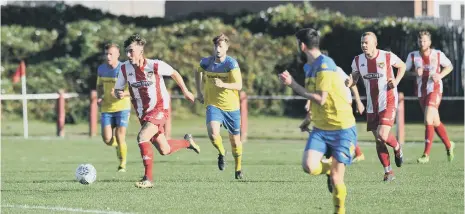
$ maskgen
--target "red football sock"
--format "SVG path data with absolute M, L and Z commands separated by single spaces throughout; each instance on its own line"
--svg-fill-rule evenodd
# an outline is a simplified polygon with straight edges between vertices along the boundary
M 362 153 L 360 148 L 358 144 L 357 143 L 355 150 L 355 156 L 357 157 L 361 155 L 362 155 Z
M 381 142 L 376 142 L 376 148 L 379 159 L 383 166 L 385 168 L 390 166 L 390 158 L 389 153 L 385 144 Z
M 425 134 L 425 147 L 424 154 L 429 155 L 430 153 L 431 147 L 433 142 L 434 134 L 434 129 L 433 125 L 426 125 Z
M 447 150 L 449 150 L 451 146 L 450 141 L 447 134 L 445 126 L 444 127 L 443 123 L 440 123 L 440 125 L 436 127 L 435 126 L 435 131 L 438 136 L 440 137 L 445 146 Z
M 169 154 L 175 153 L 177 151 L 183 148 L 187 148 L 191 145 L 190 144 L 188 140 L 176 140 L 172 139 L 174 140 L 168 140 L 168 144 L 170 145 L 170 150 Z
M 152 144 L 148 141 L 142 141 L 144 142 L 139 142 L 139 146 L 141 155 L 145 169 L 145 175 L 148 180 L 152 181 L 153 179 L 152 171 L 153 161 L 153 151 Z
M 398 142 L 396 138 L 393 134 L 389 134 L 387 141 L 384 143 L 388 144 L 388 145 L 396 150 L 399 149 L 398 144 Z

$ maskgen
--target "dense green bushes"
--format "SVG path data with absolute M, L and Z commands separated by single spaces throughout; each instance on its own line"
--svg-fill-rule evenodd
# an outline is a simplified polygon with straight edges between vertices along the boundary
M 380 20 L 369 20 L 356 17 L 346 17 L 340 14 L 327 11 L 319 11 L 307 4 L 300 6 L 290 4 L 271 8 L 258 14 L 246 14 L 233 19 L 226 15 L 221 18 L 210 18 L 198 13 L 200 19 L 192 19 L 192 15 L 182 20 L 168 20 L 143 18 L 118 17 L 95 10 L 87 10 L 81 7 L 60 6 L 53 8 L 41 8 L 50 15 L 48 24 L 43 16 L 45 12 L 32 8 L 20 8 L 12 6 L 2 7 L 2 79 L 9 78 L 15 70 L 19 59 L 25 59 L 27 64 L 28 86 L 28 93 L 52 93 L 62 88 L 69 92 L 87 94 L 95 87 L 96 69 L 102 61 L 101 54 L 103 44 L 110 41 L 122 44 L 125 38 L 136 32 L 141 33 L 148 41 L 145 53 L 147 57 L 162 59 L 181 72 L 190 88 L 194 90 L 193 70 L 197 67 L 201 57 L 209 55 L 212 51 L 211 39 L 220 32 L 225 32 L 231 39 L 230 55 L 237 58 L 241 67 L 245 90 L 248 94 L 267 95 L 292 94 L 292 91 L 281 86 L 275 74 L 286 68 L 296 76 L 301 76 L 302 63 L 296 53 L 296 47 L 293 35 L 296 30 L 303 27 L 311 27 L 318 28 L 322 35 L 322 48 L 327 50 L 340 66 L 348 72 L 352 58 L 360 52 L 359 43 L 360 33 L 366 30 L 373 30 L 378 34 L 381 48 L 389 47 L 403 59 L 410 50 L 415 49 L 415 33 L 420 29 L 429 28 L 433 33 L 434 42 L 449 55 L 451 51 L 439 42 L 443 37 L 439 28 L 391 18 Z M 302 101 L 251 101 L 249 113 L 254 114 L 261 113 L 277 115 L 288 114 L 296 109 L 301 109 Z M 87 114 L 87 99 L 76 99 L 68 106 L 69 118 L 76 120 L 85 119 Z M 41 109 L 31 117 L 49 120 L 53 119 L 53 110 L 54 102 L 36 101 L 30 104 L 32 108 Z M 5 115 L 17 113 L 19 105 L 14 102 L 3 102 Z M 19 93 L 19 86 L 3 81 L 2 87 L 3 93 Z M 201 107 L 180 109 L 187 102 L 174 101 L 177 111 L 192 111 L 202 114 Z M 12 18 L 23 10 L 23 16 L 41 16 L 26 23 Z M 413 88 L 404 81 L 401 90 L 411 94 Z M 167 81 L 168 88 L 173 89 L 173 93 L 179 93 L 173 81 Z M 81 19 L 80 14 L 86 14 L 86 19 Z M 124 52 L 120 60 L 125 60 Z M 62 18 L 57 21 L 52 18 Z

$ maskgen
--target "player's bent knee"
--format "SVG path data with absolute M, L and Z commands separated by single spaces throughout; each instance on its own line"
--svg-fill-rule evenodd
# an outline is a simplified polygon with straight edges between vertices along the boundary
M 320 175 L 321 174 L 321 170 L 319 171 L 310 169 L 310 170 L 309 174 L 312 175 Z
M 230 133 L 229 138 L 232 145 L 237 146 L 239 145 L 239 147 L 242 143 L 240 139 L 240 135 L 231 135 Z
M 436 111 L 438 110 L 433 107 L 429 106 L 427 106 L 425 110 L 425 114 L 424 123 L 427 125 L 432 125 L 439 116 L 438 112 Z
M 379 140 L 376 140 L 376 147 L 384 147 L 384 143 L 385 142 L 381 141 L 381 139 L 377 139 Z
M 145 136 L 141 133 L 139 133 L 137 137 L 137 142 L 146 142 L 150 140 L 146 138 L 148 137 L 143 137 Z
M 377 133 L 377 139 L 382 142 L 386 142 L 389 136 L 390 128 L 382 127 L 384 128 L 380 128 Z
M 102 138 L 105 144 L 110 146 L 112 144 L 112 140 L 113 138 L 112 137 L 102 136 Z
M 302 165 L 302 168 L 305 173 L 310 174 L 310 168 L 306 165 Z
M 163 156 L 168 155 L 170 154 L 170 150 L 168 149 L 169 150 L 165 149 L 160 149 L 159 152 L 159 154 Z
M 379 134 L 378 137 L 379 141 L 384 143 L 385 142 L 388 140 L 388 135 L 386 134 Z
M 307 163 L 303 163 L 302 166 L 304 172 L 311 175 L 317 175 L 321 174 L 321 169 L 319 170 L 317 170 L 317 167 L 314 167 Z
M 221 138 L 221 135 L 218 133 L 213 133 L 209 134 L 210 141 L 211 140 L 215 140 L 213 139 Z
M 165 156 L 165 155 L 169 155 L 171 150 L 172 149 L 168 146 L 164 146 L 160 147 L 161 146 L 157 147 L 157 149 L 160 155 Z

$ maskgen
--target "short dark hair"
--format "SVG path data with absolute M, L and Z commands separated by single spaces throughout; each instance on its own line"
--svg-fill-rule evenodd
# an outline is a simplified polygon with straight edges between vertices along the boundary
M 111 43 L 106 43 L 104 46 L 104 50 L 108 50 L 113 47 L 118 49 L 119 51 L 119 45 L 115 43 L 109 42 Z
M 229 38 L 223 33 L 221 33 L 221 34 L 212 39 L 212 41 L 214 45 L 218 45 L 221 41 L 224 41 L 228 46 L 229 44 Z
M 422 36 L 428 36 L 431 40 L 431 33 L 430 32 L 426 30 L 423 30 L 419 32 L 418 35 L 418 39 L 421 39 Z
M 295 35 L 298 41 L 299 45 L 301 44 L 299 43 L 304 43 L 309 49 L 312 48 L 319 48 L 320 42 L 320 37 L 318 31 L 314 29 L 310 28 L 305 28 L 298 31 L 297 31 Z
M 137 44 L 137 45 L 144 46 L 146 44 L 146 40 L 140 36 L 141 35 L 137 33 L 132 35 L 127 39 L 125 40 L 124 44 L 124 48 L 127 48 L 129 46 L 134 42 L 138 43 Z
M 324 55 L 329 56 L 329 54 L 327 50 L 320 50 L 320 52 Z

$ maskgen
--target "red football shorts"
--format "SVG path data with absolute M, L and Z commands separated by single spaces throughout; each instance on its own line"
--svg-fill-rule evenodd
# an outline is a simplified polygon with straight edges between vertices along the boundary
M 436 92 L 432 92 L 424 96 L 419 98 L 420 105 L 423 111 L 425 110 L 426 106 L 430 106 L 435 108 L 438 109 L 441 102 L 442 97 L 442 93 Z
M 146 122 L 149 122 L 157 126 L 158 126 L 158 133 L 160 134 L 164 133 L 164 126 L 166 122 L 169 117 L 169 113 L 168 110 L 164 109 L 155 109 L 153 110 L 148 112 L 142 116 L 143 117 L 139 119 L 141 125 L 142 125 Z
M 392 127 L 395 121 L 396 110 L 395 106 L 391 105 L 392 106 L 386 106 L 388 107 L 384 110 L 380 112 L 376 113 L 367 113 L 367 131 L 369 131 L 376 130 L 379 125 L 385 125 L 390 126 Z

